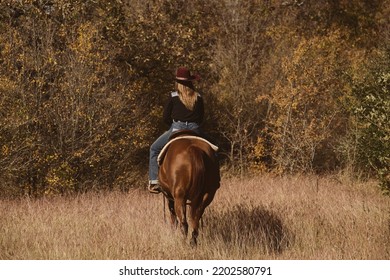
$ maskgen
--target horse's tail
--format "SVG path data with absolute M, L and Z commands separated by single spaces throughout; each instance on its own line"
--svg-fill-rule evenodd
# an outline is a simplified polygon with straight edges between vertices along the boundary
M 194 145 L 190 145 L 188 148 L 189 154 L 191 155 L 192 159 L 192 175 L 191 182 L 192 188 L 191 188 L 194 192 L 198 192 L 202 190 L 204 186 L 205 176 L 205 164 L 204 160 L 205 152 L 201 149 L 198 147 Z

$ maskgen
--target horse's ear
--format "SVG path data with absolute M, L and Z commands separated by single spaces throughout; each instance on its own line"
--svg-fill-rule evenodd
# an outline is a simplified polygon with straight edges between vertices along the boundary
M 195 136 L 199 136 L 199 134 L 192 130 L 180 130 L 173 132 L 170 137 L 171 140 L 177 137 L 185 135 Z

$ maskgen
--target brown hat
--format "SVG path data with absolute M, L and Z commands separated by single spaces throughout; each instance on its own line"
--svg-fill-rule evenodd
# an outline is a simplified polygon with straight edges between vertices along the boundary
M 191 82 L 195 80 L 199 80 L 200 78 L 200 76 L 198 75 L 191 75 L 190 71 L 186 68 L 184 67 L 180 67 L 177 69 L 176 76 L 176 81 L 181 82 Z

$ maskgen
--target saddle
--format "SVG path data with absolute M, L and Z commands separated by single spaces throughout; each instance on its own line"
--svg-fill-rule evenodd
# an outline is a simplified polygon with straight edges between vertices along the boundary
M 190 136 L 199 136 L 200 138 L 199 134 L 192 130 L 186 129 L 181 129 L 183 130 L 178 130 L 173 132 L 170 137 L 169 140 L 171 140 L 177 137 L 185 135 Z
M 204 138 L 200 137 L 197 133 L 191 130 L 180 130 L 173 133 L 172 134 L 169 141 L 163 148 L 159 154 L 157 160 L 158 164 L 161 165 L 170 144 L 175 141 L 181 139 L 197 139 L 202 141 L 206 143 L 216 152 L 217 152 L 219 148 Z

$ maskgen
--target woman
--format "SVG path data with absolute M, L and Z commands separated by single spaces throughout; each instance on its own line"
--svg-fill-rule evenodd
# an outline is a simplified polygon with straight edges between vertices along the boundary
M 199 79 L 199 76 L 191 75 L 189 70 L 184 67 L 179 67 L 176 72 L 175 87 L 176 91 L 172 92 L 164 108 L 163 119 L 166 124 L 170 126 L 170 129 L 163 134 L 151 145 L 149 163 L 149 186 L 148 188 L 151 193 L 158 193 L 161 191 L 158 180 L 158 167 L 157 158 L 160 152 L 167 143 L 172 133 L 179 130 L 192 130 L 201 135 L 200 125 L 203 121 L 204 113 L 204 104 L 201 95 L 195 91 L 193 81 Z

